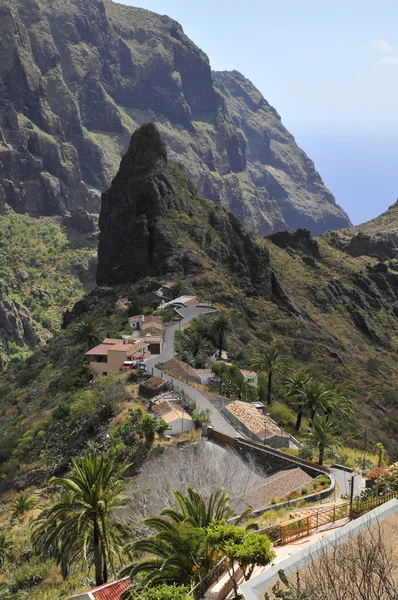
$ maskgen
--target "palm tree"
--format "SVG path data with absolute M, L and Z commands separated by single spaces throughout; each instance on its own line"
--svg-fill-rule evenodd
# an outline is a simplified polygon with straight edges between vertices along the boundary
M 312 422 L 317 412 L 325 412 L 333 397 L 333 392 L 323 383 L 312 380 L 305 386 L 305 395 L 304 410 L 308 411 L 311 420 Z
M 306 392 L 307 388 L 311 382 L 311 378 L 305 370 L 301 370 L 285 378 L 283 383 L 284 395 L 285 397 L 293 402 L 297 408 L 297 417 L 295 427 L 296 432 L 300 431 L 302 419 L 306 402 Z
M 99 324 L 93 316 L 87 315 L 81 319 L 78 323 L 74 325 L 71 336 L 72 340 L 75 344 L 84 344 L 89 350 L 101 342 L 102 337 L 102 333 L 101 328 Z
M 180 511 L 171 508 L 167 508 L 161 511 L 161 515 L 169 517 L 172 521 L 179 523 L 184 521 L 188 521 L 196 527 L 206 527 L 213 521 L 225 522 L 230 518 L 236 514 L 229 506 L 229 495 L 221 488 L 211 495 L 207 502 L 198 492 L 187 486 L 187 496 L 176 490 L 172 492 L 178 504 Z
M 12 511 L 11 517 L 12 521 L 14 519 L 20 520 L 23 515 L 33 509 L 37 503 L 36 499 L 28 490 L 20 492 L 16 498 L 12 501 L 10 506 Z
M 177 523 L 166 517 L 159 516 L 146 519 L 142 522 L 154 530 L 155 534 L 138 539 L 127 546 L 126 550 L 133 559 L 131 563 L 121 571 L 121 576 L 128 576 L 132 579 L 140 574 L 145 576 L 145 585 L 152 586 L 176 583 L 189 586 L 208 572 L 210 560 L 206 557 L 205 544 L 205 529 L 195 527 L 189 522 Z M 137 554 L 143 557 L 137 559 Z
M 214 334 L 218 336 L 219 344 L 219 355 L 221 359 L 223 347 L 223 343 L 225 340 L 226 334 L 230 331 L 231 327 L 229 316 L 225 311 L 221 311 L 217 317 L 214 321 L 212 325 L 212 330 Z
M 256 389 L 250 382 L 246 380 L 243 374 L 239 371 L 236 375 L 227 377 L 223 384 L 224 389 L 228 397 L 240 400 L 252 402 L 256 398 L 257 394 Z
M 351 399 L 347 398 L 343 389 L 334 379 L 325 384 L 325 388 L 331 392 L 331 396 L 327 400 L 325 406 L 325 414 L 329 417 L 336 415 L 341 417 L 350 418 L 354 415 L 353 407 Z
M 205 530 L 211 523 L 224 523 L 235 514 L 229 504 L 229 497 L 222 488 L 218 489 L 207 501 L 197 492 L 188 486 L 186 495 L 176 490 L 173 493 L 178 505 L 178 509 L 168 508 L 162 510 L 159 516 L 143 520 L 143 523 L 155 530 L 156 534 L 134 541 L 128 548 L 131 555 L 136 556 L 137 552 L 146 554 L 143 559 L 134 561 L 130 566 L 123 570 L 122 574 L 134 577 L 139 573 L 145 573 L 146 581 L 149 585 L 157 585 L 163 583 L 169 583 L 190 584 L 194 578 L 199 579 L 206 574 L 216 556 L 207 545 Z M 239 516 L 235 524 L 243 520 L 251 509 Z
M 282 370 L 285 361 L 283 356 L 279 350 L 274 346 L 270 346 L 263 351 L 252 363 L 252 367 L 260 374 L 264 373 L 268 376 L 267 395 L 267 405 L 271 404 L 272 400 L 272 380 L 275 373 Z
M 312 422 L 312 426 L 309 430 L 306 437 L 307 441 L 313 446 L 317 448 L 319 452 L 319 457 L 318 464 L 323 466 L 324 454 L 326 449 L 340 446 L 342 442 L 342 439 L 338 433 L 339 429 L 338 425 L 325 415 L 321 416 L 315 416 Z
M 96 585 L 100 585 L 108 580 L 108 564 L 113 567 L 113 557 L 122 548 L 127 530 L 127 526 L 116 522 L 112 517 L 115 510 L 128 504 L 128 499 L 123 493 L 123 476 L 128 466 L 118 469 L 113 460 L 103 454 L 91 450 L 85 452 L 82 457 L 72 460 L 73 475 L 68 478 L 54 478 L 51 483 L 56 489 L 56 494 L 50 499 L 50 503 L 42 512 L 34 525 L 33 539 L 36 546 L 44 552 L 50 550 L 61 565 L 63 555 L 70 558 L 71 563 L 85 560 L 94 564 Z
M 178 280 L 170 289 L 170 293 L 171 299 L 175 299 L 181 296 L 184 292 L 184 285 L 182 281 Z

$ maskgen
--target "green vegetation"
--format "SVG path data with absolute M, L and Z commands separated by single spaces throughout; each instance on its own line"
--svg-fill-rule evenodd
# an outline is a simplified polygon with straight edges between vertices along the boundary
M 64 578 L 73 566 L 84 564 L 89 567 L 93 563 L 95 571 L 96 586 L 107 582 L 109 571 L 115 576 L 115 558 L 120 561 L 120 552 L 128 532 L 127 526 L 115 520 L 113 513 L 128 503 L 128 499 L 123 493 L 123 476 L 128 466 L 117 469 L 114 461 L 93 451 L 86 451 L 81 458 L 72 459 L 72 475 L 68 478 L 51 480 L 55 491 L 46 506 L 35 521 L 32 539 L 38 553 L 45 557 L 49 552 L 61 566 Z
M 6 345 L 1 348 L 2 358 L 15 361 L 25 357 L 29 349 L 33 349 L 41 339 L 46 340 L 61 324 L 63 312 L 72 307 L 94 284 L 95 273 L 93 269 L 96 253 L 96 239 L 91 235 L 81 234 L 62 225 L 61 219 L 53 218 L 36 219 L 21 215 L 7 214 L 0 216 L 0 284 L 3 303 L 0 309 L 4 314 L 3 318 L 15 318 L 11 313 L 14 308 L 8 304 L 14 302 L 15 312 L 25 325 L 19 326 L 23 333 L 18 333 L 18 326 L 14 331 L 6 330 L 5 337 Z M 32 332 L 29 336 L 29 328 Z
M 274 374 L 279 372 L 282 370 L 285 360 L 280 350 L 273 346 L 271 346 L 264 349 L 259 356 L 256 357 L 252 362 L 253 368 L 260 374 L 266 374 L 268 382 L 267 387 L 267 404 L 270 405 L 272 401 L 272 386 Z

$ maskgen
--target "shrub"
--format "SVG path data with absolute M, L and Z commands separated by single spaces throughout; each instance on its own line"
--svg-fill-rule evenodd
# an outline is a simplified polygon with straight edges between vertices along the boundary
M 308 495 L 309 491 L 307 487 L 303 487 L 301 490 L 301 494 L 304 496 Z

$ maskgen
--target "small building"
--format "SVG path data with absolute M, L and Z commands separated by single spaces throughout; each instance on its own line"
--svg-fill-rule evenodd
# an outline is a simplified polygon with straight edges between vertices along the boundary
M 144 321 L 144 315 L 138 315 L 130 317 L 129 318 L 129 323 L 130 327 L 134 330 L 140 330 Z
M 196 296 L 181 296 L 166 303 L 162 303 L 159 307 L 160 311 L 168 307 L 176 308 L 193 307 L 197 305 L 198 303 Z
M 151 398 L 160 394 L 168 390 L 169 386 L 167 380 L 162 378 L 156 377 L 151 377 L 144 382 L 140 384 L 139 389 L 140 393 L 146 397 Z
M 159 420 L 164 419 L 169 425 L 168 435 L 178 435 L 182 433 L 191 431 L 194 427 L 194 423 L 192 418 L 176 401 L 172 401 L 165 399 L 154 404 L 152 408 L 153 413 Z
M 276 448 L 286 448 L 292 446 L 291 442 L 290 435 L 281 428 L 269 417 L 263 414 L 255 407 L 252 404 L 240 401 L 234 401 L 227 405 L 222 411 L 229 421 L 246 436 L 254 441 Z
M 258 385 L 258 375 L 256 372 L 248 370 L 244 370 L 240 369 L 241 373 L 246 381 L 252 385 L 253 387 L 257 387 Z
M 153 355 L 160 355 L 162 351 L 163 343 L 163 337 L 150 334 L 146 334 L 144 338 L 140 338 L 143 339 L 147 344 L 148 342 L 148 349 L 152 356 Z
M 128 576 L 123 579 L 95 587 L 86 592 L 72 596 L 69 600 L 120 600 L 124 591 L 125 593 L 131 584 L 131 580 Z
M 198 376 L 195 369 L 186 363 L 177 359 L 173 358 L 163 363 L 163 368 L 179 379 L 185 381 L 192 381 L 197 382 L 199 381 Z
M 129 324 L 134 332 L 138 332 L 142 335 L 149 334 L 164 336 L 165 328 L 163 320 L 163 317 L 159 316 L 147 315 L 137 315 L 129 318 Z
M 106 375 L 110 372 L 119 370 L 123 368 L 123 364 L 127 361 L 142 361 L 150 356 L 149 346 L 149 342 L 145 340 L 132 338 L 126 336 L 124 340 L 111 339 L 107 338 L 100 344 L 84 354 L 88 357 L 90 368 L 95 376 Z
M 216 377 L 216 374 L 210 369 L 195 369 L 195 370 L 199 383 L 204 385 L 208 385 L 215 381 Z
M 164 298 L 170 298 L 170 293 L 175 284 L 174 282 L 168 282 L 164 284 L 154 293 L 159 297 Z

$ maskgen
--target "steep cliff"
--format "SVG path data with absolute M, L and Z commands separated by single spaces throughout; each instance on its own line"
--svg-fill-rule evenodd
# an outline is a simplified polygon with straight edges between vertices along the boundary
M 281 229 L 307 227 L 314 233 L 349 225 L 349 219 L 324 186 L 311 161 L 297 146 L 282 124 L 279 116 L 249 81 L 237 72 L 211 74 L 208 57 L 186 37 L 180 25 L 171 19 L 145 10 L 116 4 L 109 0 L 0 0 L 0 52 L 3 59 L 0 65 L 0 205 L 3 197 L 15 211 L 35 215 L 59 215 L 79 206 L 93 212 L 99 211 L 100 193 L 107 188 L 128 145 L 131 133 L 144 122 L 155 119 L 168 146 L 170 158 L 183 164 L 203 195 L 224 205 L 248 226 L 262 234 Z
M 111 285 L 137 282 L 146 277 L 165 277 L 183 278 L 194 275 L 211 273 L 216 269 L 225 269 L 229 277 L 233 277 L 248 294 L 262 294 L 265 298 L 271 295 L 268 254 L 260 240 L 255 240 L 253 235 L 245 230 L 237 218 L 222 207 L 202 198 L 181 167 L 168 162 L 166 147 L 154 123 L 143 124 L 133 135 L 128 151 L 122 160 L 119 171 L 107 193 L 103 195 L 99 224 L 100 228 L 97 280 L 98 285 Z

